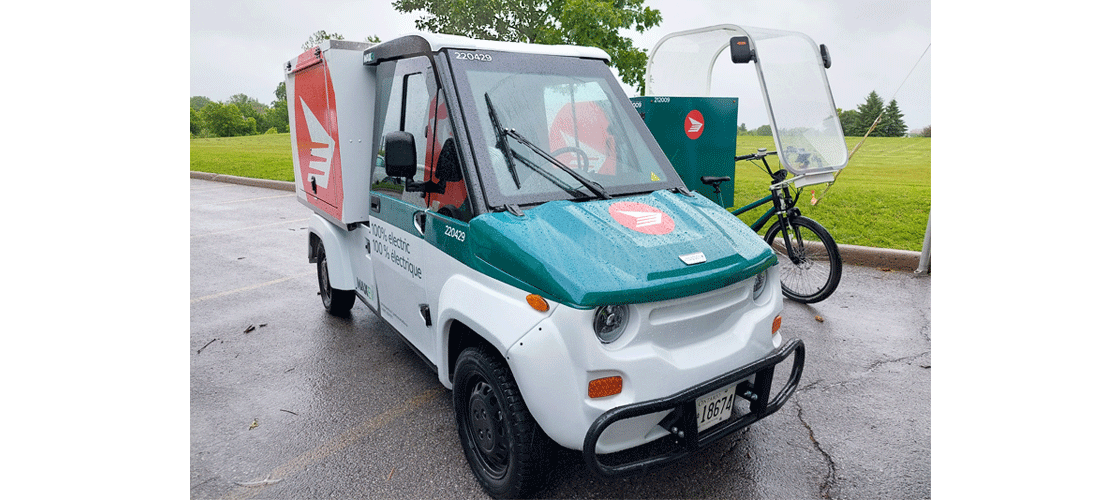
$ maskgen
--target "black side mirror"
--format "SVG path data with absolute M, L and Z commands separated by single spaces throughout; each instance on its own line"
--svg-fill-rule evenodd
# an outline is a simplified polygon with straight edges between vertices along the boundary
M 751 46 L 749 42 L 749 38 L 745 36 L 739 36 L 730 38 L 730 54 L 733 63 L 742 64 L 750 62 L 753 58 L 753 54 L 751 50 Z
M 827 69 L 831 68 L 831 56 L 827 47 L 825 44 L 820 44 L 820 52 L 824 68 Z
M 414 136 L 410 133 L 401 131 L 386 133 L 384 140 L 384 150 L 385 156 L 384 160 L 387 176 L 393 177 L 410 178 L 414 177 L 416 173 L 416 152 Z

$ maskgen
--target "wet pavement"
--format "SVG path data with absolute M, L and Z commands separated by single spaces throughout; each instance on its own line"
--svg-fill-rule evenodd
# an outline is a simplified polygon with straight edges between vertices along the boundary
M 467 466 L 456 432 L 450 395 L 433 373 L 383 321 L 357 300 L 350 319 L 326 315 L 318 297 L 314 266 L 307 261 L 307 220 L 310 213 L 291 192 L 191 178 L 190 234 L 190 497 L 199 499 L 406 498 L 486 498 Z M 566 451 L 554 455 L 553 476 L 541 498 L 634 498 L 859 499 L 887 498 L 918 499 L 931 497 L 930 405 L 931 387 L 930 277 L 849 265 L 834 296 L 814 306 L 785 302 L 784 336 L 804 339 L 807 359 L 801 387 L 779 412 L 709 447 L 687 461 L 642 475 L 616 479 L 597 478 L 588 472 L 577 453 Z

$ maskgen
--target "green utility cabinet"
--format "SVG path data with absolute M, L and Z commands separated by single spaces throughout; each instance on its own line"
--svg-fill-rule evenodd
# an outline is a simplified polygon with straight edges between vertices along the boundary
M 688 188 L 698 192 L 717 202 L 713 189 L 700 181 L 701 176 L 722 176 L 735 177 L 737 98 L 644 96 L 630 98 L 634 106 Z M 720 184 L 725 207 L 732 207 L 734 203 L 734 180 Z

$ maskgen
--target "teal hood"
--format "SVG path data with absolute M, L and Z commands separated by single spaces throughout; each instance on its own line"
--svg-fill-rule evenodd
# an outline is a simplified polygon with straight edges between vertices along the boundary
M 468 239 L 475 258 L 494 269 L 538 290 L 549 299 L 578 308 L 589 308 L 602 305 L 659 301 L 698 294 L 739 282 L 763 271 L 777 262 L 774 254 L 761 238 L 734 216 L 703 196 L 696 194 L 692 197 L 664 190 L 645 195 L 585 202 L 555 201 L 526 210 L 523 217 L 501 212 L 481 215 L 471 221 Z

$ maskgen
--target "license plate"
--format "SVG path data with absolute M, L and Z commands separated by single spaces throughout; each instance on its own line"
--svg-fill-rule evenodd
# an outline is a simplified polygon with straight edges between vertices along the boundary
M 696 409 L 698 417 L 698 422 L 697 427 L 699 432 L 709 428 L 729 418 L 732 414 L 736 386 L 732 385 L 701 397 L 696 400 Z

